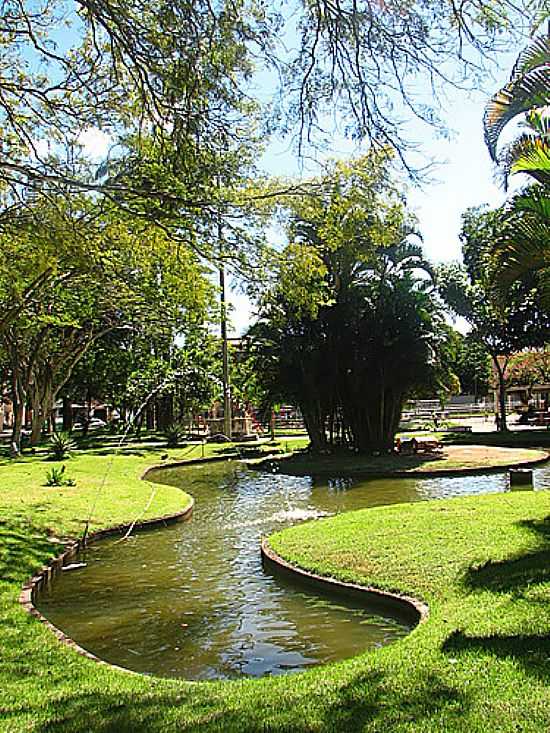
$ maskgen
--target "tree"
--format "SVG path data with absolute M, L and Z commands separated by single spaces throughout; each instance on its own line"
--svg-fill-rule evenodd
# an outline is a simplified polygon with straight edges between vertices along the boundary
M 541 35 L 533 40 L 517 59 L 508 84 L 496 94 L 487 105 L 484 118 L 485 138 L 491 157 L 499 164 L 506 185 L 510 174 L 524 173 L 536 182 L 513 197 L 505 208 L 501 226 L 494 242 L 494 251 L 498 265 L 495 276 L 503 293 L 515 282 L 531 274 L 536 275 L 545 307 L 550 310 L 550 121 L 548 114 L 550 102 L 550 35 Z M 524 132 L 500 152 L 497 149 L 499 139 L 508 122 L 522 115 Z
M 285 398 L 300 407 L 313 449 L 321 452 L 342 443 L 363 452 L 391 449 L 405 400 L 413 390 L 442 383 L 443 375 L 438 350 L 443 333 L 438 309 L 430 290 L 431 269 L 423 259 L 420 248 L 410 242 L 413 223 L 396 193 L 387 183 L 385 161 L 374 156 L 349 165 L 336 165 L 321 197 L 293 203 L 289 232 L 294 238 L 285 250 L 275 286 L 265 302 L 261 320 L 249 331 L 250 349 L 265 384 L 266 396 L 277 402 Z
M 533 388 L 537 385 L 541 385 L 550 383 L 550 348 L 546 346 L 540 349 L 525 351 L 514 355 L 510 360 L 508 367 L 506 378 L 509 385 L 524 387 L 526 391 L 526 404 L 532 398 L 533 392 Z
M 500 165 L 506 184 L 511 173 L 526 173 L 545 186 L 550 183 L 550 161 L 549 120 L 543 110 L 550 102 L 550 35 L 542 35 L 532 40 L 519 56 L 512 71 L 509 82 L 491 98 L 485 109 L 484 120 L 485 140 L 492 159 Z M 500 152 L 497 148 L 499 139 L 505 127 L 519 115 L 523 116 L 524 132 Z
M 403 151 L 401 122 L 394 113 L 396 96 L 418 117 L 430 125 L 435 123 L 437 104 L 428 106 L 414 79 L 423 73 L 435 94 L 445 84 L 478 78 L 482 64 L 499 44 L 498 30 L 522 25 L 522 9 L 507 0 L 470 6 L 415 1 L 398 7 L 351 3 L 261 3 L 254 0 L 213 4 L 205 0 L 176 0 L 168 6 L 144 0 L 122 4 L 107 0 L 80 0 L 67 4 L 52 0 L 41 5 L 20 3 L 0 12 L 4 40 L 1 47 L 0 120 L 4 148 L 0 157 L 0 177 L 15 201 L 22 201 L 22 188 L 40 190 L 45 184 L 63 188 L 69 183 L 83 190 L 102 190 L 109 196 L 122 193 L 121 184 L 111 180 L 100 181 L 80 171 L 75 176 L 74 151 L 78 130 L 96 127 L 107 130 L 121 147 L 146 131 L 190 160 L 197 149 L 215 150 L 220 130 L 238 138 L 240 125 L 249 117 L 251 78 L 256 70 L 273 80 L 274 92 L 264 111 L 263 131 L 297 129 L 302 141 L 321 129 L 324 114 L 338 107 L 351 135 Z M 288 51 L 288 37 L 296 38 L 295 51 Z M 450 79 L 451 60 L 461 69 Z M 126 192 L 147 194 L 137 186 Z M 129 145 L 141 155 L 140 145 Z M 195 196 L 195 208 L 204 202 Z
M 173 249 L 170 239 L 155 227 L 146 228 L 113 212 L 91 211 L 89 200 L 80 200 L 80 210 L 75 206 L 68 223 L 67 215 L 60 219 L 57 210 L 47 200 L 36 205 L 42 216 L 42 226 L 33 218 L 31 227 L 23 221 L 3 240 L 8 254 L 19 253 L 17 259 L 7 257 L 4 263 L 5 282 L 12 285 L 3 295 L 9 303 L 12 293 L 25 288 L 25 275 L 46 251 L 53 274 L 46 288 L 41 288 L 0 335 L 0 339 L 10 357 L 12 388 L 16 416 L 12 444 L 13 453 L 18 453 L 25 406 L 29 401 L 33 411 L 33 444 L 39 439 L 42 426 L 51 414 L 55 401 L 71 378 L 74 368 L 96 342 L 107 334 L 129 332 L 146 336 L 168 334 L 171 345 L 175 329 L 185 321 L 203 323 L 209 308 L 211 289 L 197 260 L 191 253 Z M 149 341 L 144 348 L 152 349 Z
M 513 353 L 526 347 L 539 345 L 546 339 L 550 322 L 548 316 L 542 308 L 536 291 L 530 282 L 516 283 L 508 292 L 506 303 L 496 297 L 491 262 L 491 248 L 500 226 L 502 214 L 499 210 L 492 211 L 480 207 L 468 210 L 464 215 L 461 236 L 465 266 L 453 264 L 440 267 L 438 272 L 439 290 L 444 300 L 455 314 L 464 318 L 471 326 L 471 338 L 481 344 L 490 355 L 498 383 L 500 427 L 506 431 L 506 372 L 509 360 Z
M 489 392 L 492 376 L 490 355 L 484 345 L 475 339 L 474 335 L 470 333 L 464 336 L 458 332 L 454 332 L 455 347 L 454 356 L 454 370 L 459 380 L 462 393 L 474 395 L 475 401 L 479 397 L 486 396 Z

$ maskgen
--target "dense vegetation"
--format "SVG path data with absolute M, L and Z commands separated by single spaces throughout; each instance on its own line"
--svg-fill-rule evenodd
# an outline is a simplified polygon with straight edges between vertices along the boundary
M 368 157 L 352 166 L 336 165 L 331 174 L 317 182 L 318 194 L 314 197 L 294 198 L 287 206 L 289 243 L 283 252 L 274 284 L 264 297 L 259 321 L 248 334 L 252 366 L 264 388 L 266 402 L 289 401 L 300 407 L 313 449 L 319 452 L 343 444 L 362 452 L 392 448 L 405 400 L 416 392 L 451 390 L 456 379 L 445 362 L 447 334 L 440 309 L 434 297 L 432 267 L 423 259 L 421 247 L 416 242 L 415 222 L 388 178 L 388 159 L 383 155 Z

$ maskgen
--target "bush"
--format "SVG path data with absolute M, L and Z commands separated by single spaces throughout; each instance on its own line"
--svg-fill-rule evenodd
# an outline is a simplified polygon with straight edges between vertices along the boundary
M 167 447 L 172 448 L 178 447 L 181 443 L 183 439 L 184 433 L 184 429 L 182 425 L 177 423 L 174 423 L 164 430 L 164 435 L 166 439 Z
M 70 434 L 66 432 L 53 433 L 50 440 L 49 451 L 53 460 L 62 460 L 69 457 L 71 452 L 76 446 Z
M 75 480 L 66 476 L 65 473 L 65 464 L 61 468 L 53 467 L 46 472 L 46 479 L 45 486 L 75 486 L 76 484 Z

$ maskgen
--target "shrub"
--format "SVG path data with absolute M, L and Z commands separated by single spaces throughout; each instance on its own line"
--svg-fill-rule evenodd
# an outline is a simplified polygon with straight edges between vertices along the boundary
M 75 486 L 76 484 L 75 480 L 66 476 L 65 473 L 65 464 L 61 468 L 53 467 L 46 472 L 46 479 L 45 486 Z
M 184 429 L 182 425 L 175 422 L 164 430 L 164 435 L 166 439 L 167 447 L 174 448 L 180 445 L 184 435 Z
M 51 457 L 55 460 L 62 460 L 69 457 L 71 452 L 76 446 L 70 434 L 66 432 L 53 433 L 50 441 L 49 450 Z

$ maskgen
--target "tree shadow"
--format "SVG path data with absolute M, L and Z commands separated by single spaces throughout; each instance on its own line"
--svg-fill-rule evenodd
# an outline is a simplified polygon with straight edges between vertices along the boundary
M 546 683 L 550 672 L 550 635 L 503 635 L 495 634 L 485 637 L 470 636 L 459 629 L 450 635 L 444 643 L 442 648 L 444 652 L 455 655 L 468 652 L 481 653 L 500 658 L 513 660 L 522 665 L 524 671 L 539 678 Z
M 339 681 L 337 677 L 327 679 L 320 690 L 317 685 L 293 687 L 293 677 L 269 682 L 279 686 L 280 695 L 266 694 L 265 683 L 239 685 L 241 694 L 231 693 L 230 686 L 205 685 L 175 689 L 169 692 L 158 690 L 109 693 L 82 690 L 47 701 L 43 699 L 23 712 L 35 720 L 32 730 L 38 733 L 76 733 L 84 730 L 102 733 L 175 730 L 182 731 L 200 731 L 206 733 L 240 731 L 264 733 L 271 731 L 302 733 L 319 730 L 347 733 L 372 725 L 392 731 L 398 725 L 416 724 L 417 729 L 422 729 L 422 721 L 443 716 L 450 723 L 464 715 L 470 705 L 466 695 L 431 674 L 421 676 L 408 686 L 387 677 L 378 671 L 366 670 L 354 675 L 346 682 Z
M 33 574 L 43 563 L 44 557 L 52 554 L 54 547 L 45 532 L 41 532 L 31 525 L 24 523 L 19 524 L 12 522 L 0 521 L 0 546 L 2 550 L 0 554 L 0 580 L 5 581 L 11 581 L 22 582 Z
M 511 594 L 513 600 L 525 597 L 526 592 L 536 586 L 550 583 L 550 516 L 540 520 L 523 520 L 517 524 L 536 535 L 538 547 L 517 553 L 503 560 L 495 561 L 490 560 L 479 566 L 470 567 L 466 572 L 463 581 L 466 590 L 471 592 L 480 591 L 488 591 L 495 594 Z M 442 647 L 443 652 L 456 655 L 471 652 L 486 654 L 503 659 L 512 659 L 521 665 L 526 672 L 547 681 L 550 670 L 550 635 L 544 634 L 537 635 L 519 634 L 506 635 L 497 633 L 486 636 L 470 635 L 458 629 L 446 639 Z M 538 598 L 529 597 L 527 601 L 532 606 L 542 605 L 547 614 L 548 603 Z
M 496 593 L 507 593 L 511 592 L 517 595 L 522 595 L 527 588 L 550 581 L 550 516 L 540 520 L 526 520 L 519 522 L 520 526 L 538 535 L 539 548 L 516 554 L 503 560 L 495 561 L 490 560 L 479 566 L 470 567 L 466 572 L 463 581 L 467 590 L 473 591 L 480 590 L 486 590 Z

